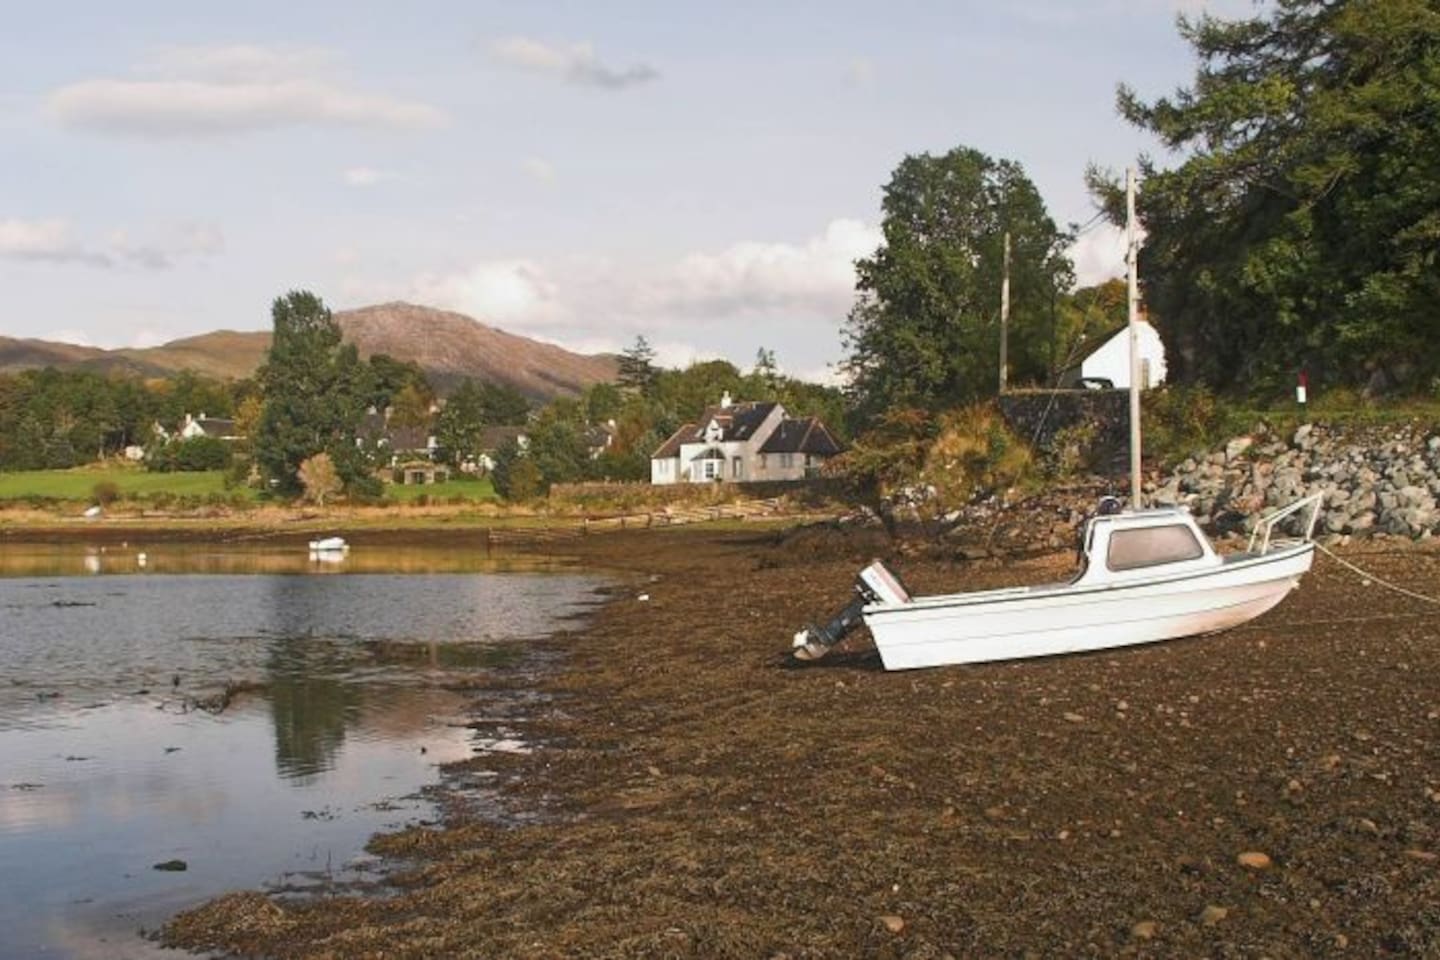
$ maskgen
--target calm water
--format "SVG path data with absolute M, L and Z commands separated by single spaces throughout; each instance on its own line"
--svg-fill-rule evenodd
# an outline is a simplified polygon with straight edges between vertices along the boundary
M 263 886 L 322 890 L 330 883 L 373 878 L 363 847 L 371 833 L 435 815 L 418 791 L 438 780 L 437 765 L 495 747 L 497 738 L 523 745 L 523 720 L 478 734 L 466 724 L 473 699 L 452 689 L 529 666 L 524 640 L 551 632 L 595 604 L 598 578 L 561 567 L 497 563 L 484 555 L 451 550 L 355 550 L 343 563 L 312 563 L 301 550 L 148 548 L 95 549 L 0 549 L 0 957 L 170 957 L 139 936 L 176 910 L 228 889 Z M 184 872 L 155 870 L 154 864 L 184 860 Z M 212 713 L 228 683 L 229 706 Z

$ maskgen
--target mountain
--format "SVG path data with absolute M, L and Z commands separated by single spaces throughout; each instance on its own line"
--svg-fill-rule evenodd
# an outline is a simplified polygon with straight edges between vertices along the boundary
M 616 379 L 616 358 L 610 355 L 585 355 L 493 328 L 462 314 L 399 302 L 334 313 L 346 341 L 355 344 L 363 357 L 382 352 L 402 361 L 416 361 L 439 391 L 446 392 L 466 377 L 508 385 L 537 400 L 576 394 L 593 383 Z M 223 330 L 177 340 L 155 347 L 110 350 L 41 340 L 0 337 L 0 374 L 44 366 L 124 373 L 147 377 L 164 377 L 187 369 L 209 377 L 238 378 L 252 375 L 263 360 L 271 339 L 269 331 L 243 332 Z

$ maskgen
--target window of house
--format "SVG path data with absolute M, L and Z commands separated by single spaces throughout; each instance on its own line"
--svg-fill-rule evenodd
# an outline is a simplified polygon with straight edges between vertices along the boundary
M 731 473 L 732 479 L 739 479 L 741 475 L 741 458 L 737 456 L 732 459 L 732 471 Z
M 783 468 L 791 468 L 793 465 L 793 454 L 789 453 L 784 453 L 780 455 L 780 466 Z
M 759 468 L 762 470 L 766 469 L 767 465 L 767 454 L 761 453 L 759 456 Z
M 718 477 L 723 466 L 723 461 L 710 459 L 702 461 L 702 477 L 706 480 L 713 480 Z
M 1197 559 L 1203 556 L 1203 549 L 1190 528 L 1184 525 L 1175 524 L 1162 526 L 1116 531 L 1111 534 L 1108 547 L 1107 564 L 1111 570 L 1119 571 L 1143 568 L 1155 565 Z

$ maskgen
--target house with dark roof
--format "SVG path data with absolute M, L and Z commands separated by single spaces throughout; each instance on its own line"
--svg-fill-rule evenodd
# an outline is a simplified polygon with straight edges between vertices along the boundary
M 208 437 L 228 441 L 244 439 L 237 434 L 235 419 L 210 417 L 203 412 L 197 417 L 186 412 L 184 421 L 177 432 L 179 437 L 186 440 L 202 437 Z
M 782 481 L 801 479 L 817 470 L 825 460 L 841 452 L 841 446 L 817 417 L 791 418 L 780 404 L 771 402 L 734 402 L 727 392 L 718 405 L 707 407 L 697 422 L 685 424 L 652 454 L 651 478 L 653 484 Z

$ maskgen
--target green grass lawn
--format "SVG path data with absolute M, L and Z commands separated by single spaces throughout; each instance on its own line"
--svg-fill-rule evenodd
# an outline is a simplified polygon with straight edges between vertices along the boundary
M 241 487 L 226 490 L 223 471 L 158 473 L 132 468 L 107 467 L 11 472 L 0 472 L 0 499 L 47 498 L 65 500 L 93 500 L 96 485 L 103 482 L 113 483 L 124 498 L 162 494 L 189 497 L 202 497 L 214 494 L 229 496 L 236 494 L 253 497 L 253 492 Z
M 225 488 L 223 471 L 157 473 L 133 468 L 106 467 L 12 472 L 0 472 L 0 500 L 43 498 L 74 501 L 93 501 L 96 484 L 113 483 L 125 499 L 166 495 L 177 497 L 240 496 L 253 500 L 258 492 L 244 487 Z M 455 480 L 433 485 L 385 485 L 385 498 L 402 503 L 412 503 L 423 495 L 435 502 L 446 502 L 456 499 L 480 502 L 498 499 L 489 477 L 478 480 Z
M 488 476 L 477 480 L 451 480 L 446 482 L 426 485 L 412 485 L 386 484 L 383 495 L 388 499 L 403 503 L 410 503 L 422 496 L 426 496 L 433 502 L 444 502 L 455 498 L 473 501 L 486 501 L 498 499 L 491 480 Z

